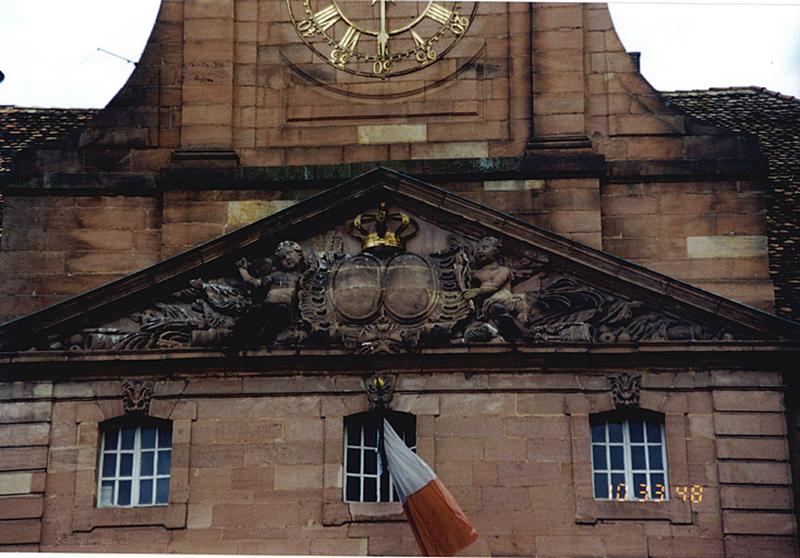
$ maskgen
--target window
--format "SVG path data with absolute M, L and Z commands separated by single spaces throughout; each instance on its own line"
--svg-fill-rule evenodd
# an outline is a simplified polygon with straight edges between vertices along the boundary
M 615 412 L 596 415 L 590 419 L 594 499 L 603 500 L 630 500 L 639 501 L 668 499 L 668 487 L 663 416 L 654 412 L 639 411 L 626 414 Z
M 101 445 L 98 480 L 98 507 L 126 507 L 164 505 L 168 504 L 171 461 L 172 431 L 171 422 L 162 420 L 145 418 L 134 422 L 129 420 L 113 420 L 103 424 L 101 428 Z
M 381 474 L 377 450 L 378 432 L 378 415 L 373 412 L 365 412 L 344 417 L 345 436 L 344 445 L 344 502 L 395 502 L 400 500 L 393 487 L 390 474 L 384 469 Z M 416 451 L 416 418 L 413 414 L 398 412 L 389 412 L 386 418 L 399 435 L 412 450 Z

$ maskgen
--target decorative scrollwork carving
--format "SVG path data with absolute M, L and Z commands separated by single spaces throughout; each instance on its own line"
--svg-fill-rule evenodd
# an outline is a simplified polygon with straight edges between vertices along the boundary
M 139 414 L 148 415 L 151 401 L 155 386 L 153 382 L 138 380 L 126 380 L 121 387 L 124 414 Z
M 608 376 L 612 399 L 615 409 L 635 408 L 640 406 L 640 397 L 641 375 L 637 374 L 621 373 L 623 374 Z
M 445 249 L 431 254 L 406 251 L 406 243 L 419 229 L 416 219 L 381 202 L 376 213 L 363 214 L 329 232 L 324 239 L 311 239 L 303 246 L 292 240 L 282 240 L 271 257 L 236 260 L 225 277 L 194 279 L 187 286 L 137 312 L 105 324 L 42 339 L 41 345 L 51 350 L 169 350 L 196 347 L 222 348 L 229 353 L 244 349 L 283 346 L 339 347 L 355 353 L 394 353 L 462 343 L 633 343 L 645 341 L 683 341 L 731 339 L 735 333 L 676 317 L 642 302 L 594 285 L 580 276 L 570 274 L 563 261 L 520 243 L 505 247 L 499 238 L 488 236 L 475 241 L 451 234 Z M 339 230 L 349 230 L 361 243 L 361 251 L 349 254 Z

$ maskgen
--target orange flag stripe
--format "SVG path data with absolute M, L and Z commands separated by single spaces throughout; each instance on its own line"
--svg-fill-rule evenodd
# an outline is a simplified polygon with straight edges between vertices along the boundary
M 436 478 L 408 497 L 404 505 L 404 510 L 419 547 L 426 556 L 450 556 L 473 543 L 479 536 L 458 504 L 443 484 Z
M 407 519 L 420 549 L 423 554 L 429 556 L 450 556 L 474 542 L 479 536 L 458 504 L 430 467 L 404 443 L 391 426 L 388 421 L 384 420 L 384 445 L 388 468 L 392 475 L 395 487 L 401 499 Z

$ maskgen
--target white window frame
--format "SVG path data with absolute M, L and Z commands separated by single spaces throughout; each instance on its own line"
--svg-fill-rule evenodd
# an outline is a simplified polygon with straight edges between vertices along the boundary
M 123 508 L 169 506 L 169 488 L 172 466 L 172 425 L 161 422 L 144 424 L 122 423 L 113 423 L 105 425 L 101 428 L 100 435 L 101 441 L 97 480 L 97 508 Z M 140 489 L 141 480 L 152 480 L 152 498 L 150 503 L 139 503 Z M 143 452 L 153 452 L 153 474 L 144 476 L 140 473 Z M 119 504 L 119 487 L 120 481 L 131 481 L 131 495 L 129 504 Z M 150 448 L 142 448 L 141 443 L 142 431 L 146 428 L 155 428 L 154 446 Z M 120 475 L 121 459 L 122 454 L 132 454 L 132 464 L 131 475 Z M 134 443 L 132 449 L 122 449 L 122 432 L 126 429 L 134 429 Z M 158 480 L 167 480 L 167 501 L 156 503 Z M 170 465 L 167 473 L 158 474 L 158 463 L 161 458 L 160 454 L 169 451 Z M 105 459 L 109 455 L 115 455 L 114 475 L 110 476 L 103 476 Z M 159 432 L 166 429 L 170 430 L 170 443 L 169 448 L 159 446 Z M 106 434 L 111 431 L 116 431 L 117 448 L 112 449 L 106 449 Z M 104 501 L 103 490 L 103 483 L 113 482 L 113 489 L 111 502 Z
M 399 502 L 399 498 L 395 498 L 394 482 L 391 472 L 389 472 L 389 500 L 382 500 L 381 472 L 380 457 L 376 455 L 376 473 L 364 473 L 366 451 L 377 452 L 377 446 L 366 445 L 364 427 L 368 418 L 364 412 L 354 415 L 344 416 L 344 433 L 343 437 L 344 447 L 342 481 L 343 501 L 347 503 L 376 503 Z M 348 419 L 354 419 L 358 418 L 360 426 L 360 439 L 354 443 L 350 443 L 347 425 Z M 365 478 L 374 478 L 376 483 L 376 500 L 364 500 L 364 482 Z M 349 500 L 347 496 L 348 477 L 354 477 L 358 478 L 359 495 L 357 500 Z M 358 467 L 358 472 L 348 472 L 348 450 L 359 450 L 360 463 Z M 406 429 L 404 428 L 396 433 L 406 442 Z M 414 427 L 416 429 L 416 418 L 412 414 Z M 409 446 L 416 453 L 416 444 Z M 357 416 L 364 414 L 364 418 Z M 376 437 L 376 445 L 378 441 Z
M 666 447 L 665 426 L 663 419 L 659 418 L 638 416 L 624 417 L 610 415 L 590 421 L 590 449 L 592 465 L 592 495 L 595 500 L 610 501 L 657 502 L 669 500 L 669 479 Z M 606 474 L 608 479 L 608 498 L 596 497 L 596 487 L 595 474 Z M 621 445 L 623 449 L 623 464 L 624 470 L 612 469 L 611 460 L 611 445 L 617 446 Z M 632 446 L 644 446 L 645 469 L 633 469 L 632 458 Z M 650 469 L 650 463 L 649 446 L 660 446 L 663 469 Z M 613 491 L 612 474 L 624 473 L 625 483 L 625 498 L 621 498 Z M 646 474 L 648 492 L 645 498 L 636 497 L 640 492 L 638 487 L 634 487 L 634 474 Z M 643 422 L 643 442 L 631 442 L 630 435 L 630 422 Z M 594 462 L 594 448 L 597 444 L 605 448 L 606 468 L 598 469 Z M 664 478 L 662 489 L 663 497 L 653 498 L 651 493 L 656 491 L 650 480 L 653 474 L 662 474 Z M 609 429 L 609 423 L 622 423 L 622 443 L 616 442 L 610 442 Z M 648 438 L 646 425 L 648 421 L 659 424 L 660 438 L 659 443 L 651 442 Z M 596 442 L 591 439 L 591 427 L 597 424 L 603 424 L 605 433 L 605 442 Z M 628 486 L 635 489 L 629 491 Z

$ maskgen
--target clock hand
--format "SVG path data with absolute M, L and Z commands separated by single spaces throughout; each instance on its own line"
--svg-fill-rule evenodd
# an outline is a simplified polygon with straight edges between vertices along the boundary
M 378 50 L 378 56 L 383 59 L 387 54 L 387 45 L 389 36 L 386 27 L 386 0 L 380 0 L 380 30 L 377 36 Z

